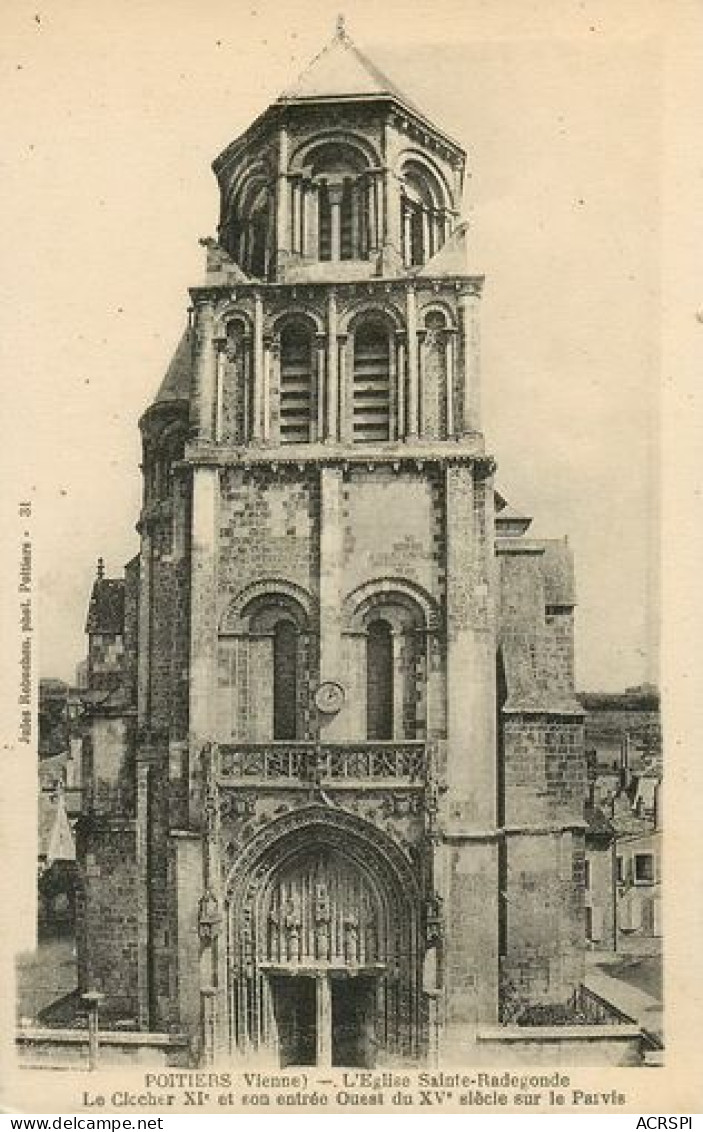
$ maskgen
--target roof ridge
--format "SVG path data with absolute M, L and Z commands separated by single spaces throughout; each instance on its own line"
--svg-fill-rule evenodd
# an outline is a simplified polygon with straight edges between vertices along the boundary
M 339 17 L 334 35 L 313 58 L 299 74 L 294 83 L 280 94 L 277 101 L 283 103 L 301 98 L 325 97 L 334 95 L 361 94 L 358 90 L 330 90 L 327 94 L 318 92 L 299 94 L 300 89 L 304 90 L 307 82 L 323 60 L 336 48 L 342 48 L 354 58 L 357 64 L 368 75 L 376 89 L 365 92 L 370 95 L 389 95 L 404 104 L 409 110 L 422 114 L 419 108 L 356 44 L 349 35 L 344 24 L 343 17 Z
M 332 48 L 337 42 L 352 43 L 345 30 L 340 33 L 338 21 L 337 29 L 334 35 L 317 53 L 299 73 L 290 88 L 286 88 L 278 97 L 277 102 L 286 101 L 290 98 L 295 97 L 293 91 L 300 85 L 311 70 Z

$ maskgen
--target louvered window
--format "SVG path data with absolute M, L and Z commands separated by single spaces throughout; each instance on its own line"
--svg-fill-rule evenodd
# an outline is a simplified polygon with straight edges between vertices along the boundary
M 347 260 L 354 258 L 353 203 L 353 190 L 351 180 L 345 178 L 340 206 L 340 259 Z
M 311 335 L 305 326 L 293 324 L 284 328 L 281 337 L 280 393 L 280 438 L 282 444 L 308 442 L 310 438 L 312 407 L 312 350 Z
M 318 195 L 319 205 L 319 259 L 325 261 L 331 260 L 332 238 L 331 224 L 332 222 L 329 192 L 326 182 L 321 182 Z
M 359 442 L 387 441 L 390 436 L 390 387 L 389 364 L 389 334 L 382 324 L 372 322 L 362 324 L 355 334 L 354 350 L 353 413 L 354 441 Z
M 354 196 L 355 192 L 354 181 L 346 177 L 341 184 L 335 182 L 331 190 L 326 182 L 321 183 L 318 196 L 319 202 L 319 260 L 328 261 L 337 257 L 343 260 L 354 259 L 358 254 L 357 246 L 358 236 L 354 230 Z M 331 194 L 335 194 L 336 208 L 332 206 Z

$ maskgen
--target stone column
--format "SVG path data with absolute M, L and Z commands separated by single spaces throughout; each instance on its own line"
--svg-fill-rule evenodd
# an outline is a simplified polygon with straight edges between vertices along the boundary
M 338 403 L 339 399 L 338 382 L 338 344 L 337 340 L 338 326 L 337 301 L 335 289 L 331 288 L 328 295 L 327 310 L 328 351 L 327 358 L 327 419 L 326 440 L 331 443 L 335 443 L 338 439 Z
M 391 248 L 397 257 L 402 253 L 400 198 L 399 183 L 393 172 L 394 164 L 397 158 L 397 152 L 398 142 L 392 130 L 387 123 L 384 127 L 383 144 L 383 152 L 384 166 L 382 170 L 383 182 L 383 243 Z
M 348 335 L 337 335 L 338 346 L 338 391 L 339 413 L 339 436 L 341 440 L 349 442 L 353 441 L 353 392 L 350 388 L 350 376 L 347 371 L 346 361 L 347 357 L 347 347 Z
M 436 631 L 428 631 L 425 641 L 427 694 L 426 699 L 426 736 L 428 741 L 435 741 L 445 734 L 446 727 L 445 712 L 445 701 L 444 660 L 442 643 Z
M 213 439 L 216 396 L 216 376 L 217 354 L 214 333 L 214 300 L 210 294 L 197 291 L 192 295 L 195 306 L 194 335 L 195 340 L 193 374 L 191 390 L 191 435 L 196 442 L 207 442 Z
M 446 496 L 447 686 L 448 720 L 447 783 L 449 798 L 455 798 L 459 820 L 481 828 L 494 828 L 496 818 L 495 743 L 495 637 L 492 541 L 492 492 L 490 479 L 483 479 L 471 464 L 451 464 L 446 471 L 445 488 Z
M 318 1069 L 332 1067 L 332 1010 L 330 980 L 327 974 L 317 974 L 316 980 L 316 1064 Z
M 216 376 L 213 438 L 218 444 L 223 438 L 223 421 L 225 386 L 226 360 L 225 348 L 226 344 L 226 338 L 215 339 L 215 372 Z M 236 390 L 231 391 L 236 398 Z
M 403 651 L 404 638 L 401 630 L 393 629 L 392 635 L 393 683 L 393 707 L 392 736 L 393 740 L 398 741 L 403 739 L 404 689 Z
M 396 332 L 397 385 L 397 435 L 399 439 L 405 439 L 407 426 L 406 415 L 407 410 L 406 401 L 406 348 L 405 335 L 401 332 Z
M 432 217 L 428 209 L 423 208 L 422 213 L 423 245 L 423 262 L 425 263 L 432 257 L 432 237 L 431 233 Z
M 378 173 L 374 172 L 371 176 L 369 187 L 369 240 L 370 250 L 374 252 L 377 251 L 380 245 L 380 199 L 382 191 Z
M 360 181 L 357 180 L 352 183 L 351 190 L 351 237 L 352 259 L 360 259 L 361 225 L 362 187 Z
M 299 177 L 293 177 L 290 179 L 291 191 L 291 234 L 290 249 L 293 254 L 298 253 L 302 250 L 300 245 L 301 229 L 300 221 L 301 209 L 301 186 Z
M 453 438 L 455 430 L 454 418 L 455 361 L 455 334 L 454 330 L 448 330 L 445 337 L 446 347 L 445 357 L 446 361 L 445 375 L 446 389 L 446 433 L 448 438 Z
M 203 841 L 200 833 L 179 830 L 171 833 L 168 846 L 169 856 L 169 869 L 173 877 L 174 906 L 172 910 L 173 935 L 172 946 L 175 979 L 178 989 L 178 1028 L 191 1034 L 197 1034 L 200 1022 L 200 944 L 198 932 L 197 900 L 201 890 Z
M 150 897 L 148 867 L 149 851 L 149 762 L 139 757 L 144 753 L 140 751 L 137 756 L 136 827 L 137 897 L 136 901 L 137 935 L 138 1029 L 144 1031 L 149 1030 L 150 1020 L 149 952 L 150 908 Z
M 309 239 L 308 241 L 309 227 L 310 193 L 310 182 L 306 180 L 301 179 L 300 185 L 301 197 L 301 243 L 300 252 L 303 257 L 309 256 Z
M 305 254 L 312 259 L 319 259 L 319 189 L 316 182 L 312 181 L 307 183 L 306 204 L 306 221 Z
M 419 421 L 419 368 L 417 322 L 417 303 L 415 290 L 411 285 L 406 291 L 407 351 L 408 379 L 407 431 L 408 439 L 416 439 L 418 435 Z
M 412 236 L 411 213 L 407 205 L 403 206 L 403 198 L 401 194 L 402 226 L 402 249 L 403 261 L 406 267 L 410 267 L 412 260 Z
M 449 464 L 445 474 L 446 508 L 446 692 L 448 715 L 446 754 L 446 811 L 442 819 L 448 836 L 443 848 L 442 880 L 446 926 L 446 1005 L 445 1056 L 454 1061 L 481 1023 L 493 1024 L 497 1021 L 499 956 L 498 917 L 499 882 L 498 835 L 496 827 L 496 718 L 495 685 L 496 645 L 493 607 L 492 482 L 478 465 L 463 463 Z
M 137 705 L 139 725 L 143 727 L 148 724 L 151 711 L 151 663 L 152 637 L 151 628 L 153 573 L 153 558 L 152 525 L 150 520 L 142 520 L 141 527 L 138 617 L 139 646 L 137 664 Z
M 464 372 L 463 377 L 464 390 L 463 397 L 464 408 L 463 415 L 463 432 L 480 431 L 480 373 L 479 342 L 479 313 L 480 295 L 476 289 L 462 293 L 459 297 L 459 305 L 463 343 Z
M 244 338 L 242 360 L 242 391 L 243 399 L 242 422 L 242 432 L 239 442 L 246 443 L 252 438 L 253 426 L 253 383 L 254 365 L 252 336 L 249 332 Z
M 330 207 L 330 227 L 331 249 L 330 257 L 333 262 L 339 261 L 341 257 L 341 207 L 343 191 L 343 184 L 328 183 L 328 196 Z
M 395 346 L 395 339 L 392 335 L 389 347 L 389 440 L 394 440 L 399 436 L 398 421 L 398 401 L 397 397 L 398 389 L 397 362 L 397 354 Z
M 317 440 L 322 441 L 325 437 L 325 392 L 326 388 L 325 373 L 325 361 L 327 345 L 326 334 L 316 334 L 316 367 L 317 389 Z
M 265 337 L 263 345 L 262 388 L 262 417 L 261 438 L 264 443 L 270 443 L 272 439 L 272 404 L 275 390 L 280 382 L 277 372 L 279 361 L 278 341 L 273 337 Z
M 217 609 L 216 572 L 219 475 L 217 467 L 201 465 L 194 467 L 191 530 L 189 729 L 190 767 L 189 813 L 192 822 L 198 823 L 200 809 L 201 779 L 200 755 L 203 747 L 214 736 L 217 663 Z
M 265 363 L 263 336 L 263 306 L 261 296 L 257 291 L 254 296 L 254 339 L 253 362 L 253 403 L 252 426 L 252 440 L 257 441 L 261 440 L 262 428 L 264 367 Z
M 276 199 L 276 239 L 277 261 L 279 265 L 290 249 L 289 234 L 288 184 L 288 134 L 285 126 L 280 126 L 279 133 L 278 164 Z
M 343 662 L 341 608 L 343 581 L 343 473 L 340 467 L 323 466 L 320 470 L 320 681 L 333 680 L 346 684 Z M 342 708 L 339 714 L 322 718 L 323 739 L 343 738 L 346 734 L 346 708 Z

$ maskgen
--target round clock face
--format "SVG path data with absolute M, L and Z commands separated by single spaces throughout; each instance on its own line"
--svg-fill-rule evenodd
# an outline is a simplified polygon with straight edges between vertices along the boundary
M 345 697 L 344 689 L 341 684 L 334 681 L 325 681 L 318 688 L 315 694 L 315 704 L 322 713 L 331 714 L 338 712 L 343 705 Z

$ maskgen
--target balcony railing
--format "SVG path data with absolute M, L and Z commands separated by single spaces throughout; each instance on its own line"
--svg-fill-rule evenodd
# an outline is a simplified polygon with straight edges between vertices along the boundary
M 428 771 L 427 746 L 422 740 L 397 742 L 357 742 L 318 745 L 304 742 L 272 742 L 264 744 L 221 744 L 218 753 L 218 778 L 223 785 L 247 781 L 269 782 L 284 780 L 306 783 L 326 782 L 332 786 L 363 782 L 391 781 L 420 786 L 425 783 Z

